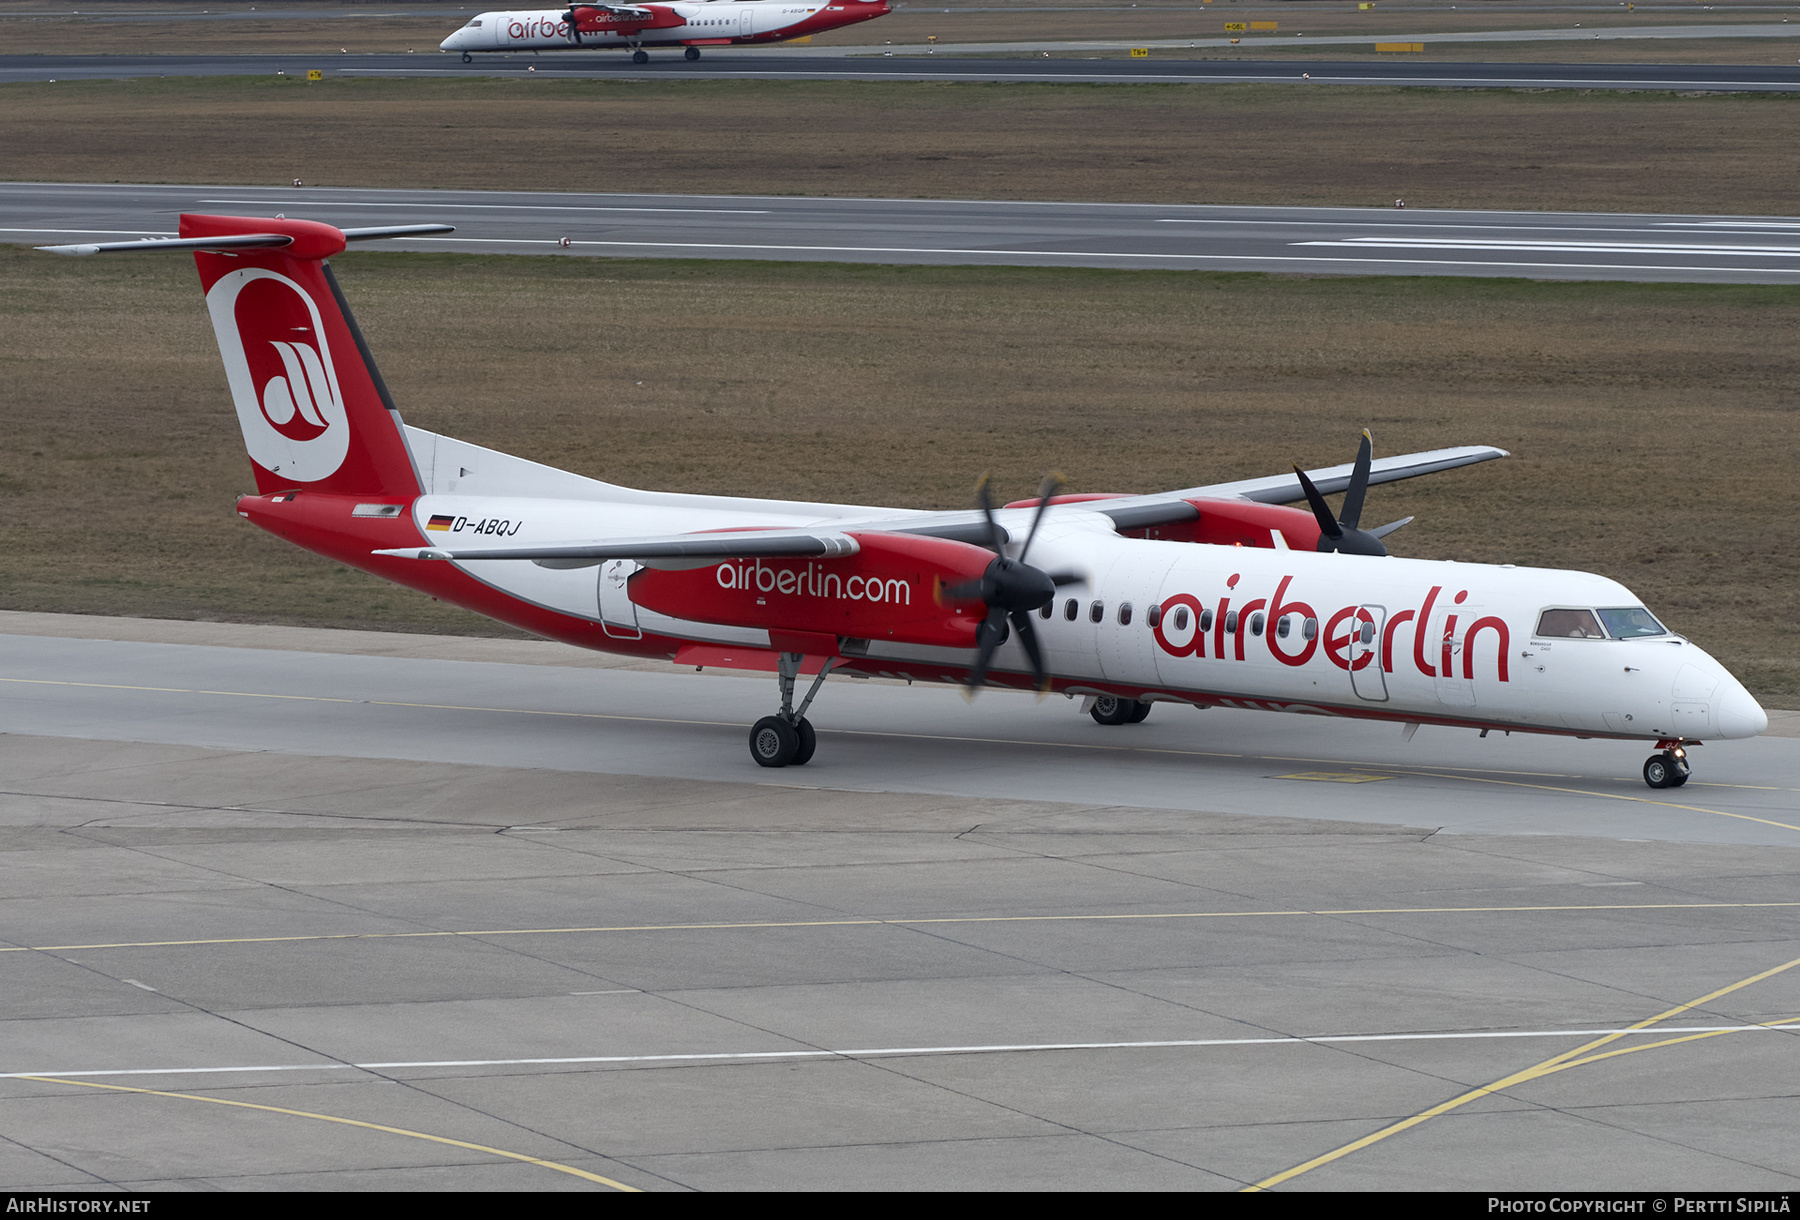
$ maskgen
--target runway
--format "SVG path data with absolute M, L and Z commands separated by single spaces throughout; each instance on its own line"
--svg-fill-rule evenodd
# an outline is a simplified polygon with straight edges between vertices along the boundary
M 708 49 L 703 60 L 691 63 L 670 52 L 653 52 L 649 64 L 634 66 L 622 52 L 493 55 L 466 66 L 442 54 L 128 56 L 124 55 L 0 55 L 0 83 L 184 76 L 302 75 L 315 68 L 333 76 L 534 76 L 543 78 L 636 79 L 1108 83 L 1112 84 L 1233 83 L 1384 85 L 1389 87 L 1677 90 L 1720 92 L 1790 92 L 1800 88 L 1800 65 L 1562 64 L 1312 60 L 1036 58 L 1038 48 L 1065 44 L 1019 43 L 1014 58 L 987 58 L 967 52 L 924 55 L 919 48 L 883 49 L 878 47 L 748 50 Z
M 4 614 L 0 630 L 0 1179 L 11 1189 L 1330 1189 L 1791 1190 L 1794 1015 L 1800 1014 L 1799 737 L 1706 746 L 1685 790 L 1653 794 L 1634 778 L 1641 747 L 1372 728 L 1324 719 L 1162 707 L 1136 728 L 1101 729 L 1064 700 L 832 681 L 816 707 L 820 754 L 807 768 L 763 773 L 749 761 L 743 726 L 772 699 L 772 682 L 578 654 L 551 644 Z
M 1356 274 L 1515 276 L 1546 279 L 1787 284 L 1800 279 L 1800 218 L 1497 212 L 769 197 L 14 183 L 0 185 L 0 240 L 33 245 L 123 240 L 174 233 L 180 211 L 254 215 L 284 213 L 348 227 L 443 221 L 459 227 L 454 236 L 382 243 L 384 248 L 568 256 L 729 258 L 905 264 L 975 264 Z

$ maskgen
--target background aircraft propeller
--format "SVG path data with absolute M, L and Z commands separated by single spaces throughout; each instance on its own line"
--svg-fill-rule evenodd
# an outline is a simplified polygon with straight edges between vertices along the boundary
M 1372 458 L 1372 437 L 1365 428 L 1340 515 L 1334 516 L 1324 498 L 1302 468 L 1296 463 L 1294 468 L 1309 504 L 1321 528 L 1318 551 L 1383 557 L 1389 554 L 1381 539 L 1414 519 L 1410 516 L 1369 531 L 1358 528 L 1369 480 Z
M 988 547 L 996 556 L 979 579 L 943 588 L 941 597 L 950 600 L 979 599 L 989 607 L 987 615 L 977 630 L 977 656 L 964 683 L 970 695 L 984 684 L 986 672 L 998 647 L 1007 639 L 1009 620 L 1030 662 L 1035 683 L 1041 690 L 1048 682 L 1042 652 L 1029 615 L 1054 599 L 1057 587 L 1082 581 L 1086 577 L 1076 572 L 1046 572 L 1025 562 L 1051 499 L 1065 483 L 1060 474 L 1050 474 L 1040 488 L 1037 507 L 1027 539 L 1016 560 L 1004 554 L 1005 535 L 995 520 L 985 474 L 977 487 L 977 499 L 989 531 Z

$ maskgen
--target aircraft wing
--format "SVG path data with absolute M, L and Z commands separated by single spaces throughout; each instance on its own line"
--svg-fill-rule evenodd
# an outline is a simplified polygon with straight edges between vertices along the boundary
M 1111 517 L 1118 529 L 1144 528 L 1193 518 L 1199 514 L 1186 501 L 1193 499 L 1243 499 L 1270 504 L 1296 503 L 1307 499 L 1296 474 L 1288 473 L 1149 495 L 1084 503 L 1082 508 Z M 1375 459 L 1371 464 L 1369 485 L 1393 482 L 1509 456 L 1509 451 L 1490 446 L 1463 446 Z M 1354 462 L 1306 472 L 1322 495 L 1344 491 L 1350 483 Z
M 725 559 L 782 556 L 836 558 L 855 554 L 861 549 L 854 537 L 832 530 L 778 529 L 694 533 L 630 539 L 476 548 L 409 547 L 378 550 L 375 554 L 404 558 L 463 561 L 484 560 L 530 560 L 545 568 L 565 569 L 595 566 L 613 559 L 631 559 L 648 567 L 672 570 L 700 567 Z

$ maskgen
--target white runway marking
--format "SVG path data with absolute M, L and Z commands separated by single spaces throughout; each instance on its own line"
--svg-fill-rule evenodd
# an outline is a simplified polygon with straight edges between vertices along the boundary
M 1493 238 L 1443 239 L 1368 236 L 1336 240 L 1320 240 L 1292 243 L 1296 246 L 1370 248 L 1386 249 L 1527 251 L 1536 252 L 1736 255 L 1800 257 L 1800 246 L 1732 246 L 1716 244 L 1685 244 L 1642 241 L 1559 241 Z
M 359 1070 L 374 1071 L 422 1069 L 674 1063 L 718 1063 L 840 1058 L 908 1057 L 1102 1050 L 1178 1049 L 1250 1046 L 1291 1046 L 1508 1039 L 1579 1038 L 1653 1033 L 1657 1035 L 1753 1032 L 1800 1032 L 1800 1022 L 1686 1027 L 1623 1028 L 1330 1035 L 1310 1037 L 1280 1036 L 1258 1038 L 966 1045 L 662 1054 L 348 1063 L 332 1062 L 211 1067 L 59 1070 L 0 1073 L 0 1079 L 28 1079 L 48 1076 L 74 1078 L 129 1076 Z

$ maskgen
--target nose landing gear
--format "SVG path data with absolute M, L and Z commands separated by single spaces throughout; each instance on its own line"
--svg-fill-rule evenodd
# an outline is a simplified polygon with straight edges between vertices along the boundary
M 698 61 L 701 57 L 701 50 L 697 47 L 690 46 L 685 49 L 684 54 L 685 59 L 689 61 Z
M 828 675 L 837 663 L 837 659 L 828 657 L 797 710 L 793 705 L 795 681 L 804 658 L 803 654 L 784 652 L 779 654 L 777 676 L 781 694 L 781 706 L 778 713 L 758 720 L 750 730 L 749 745 L 751 756 L 759 766 L 775 768 L 807 763 L 814 754 L 817 742 L 815 730 L 804 715 Z
M 1643 776 L 1647 785 L 1653 789 L 1679 788 L 1689 780 L 1691 768 L 1686 755 L 1686 743 L 1680 740 L 1658 742 L 1663 751 L 1647 759 L 1643 767 Z

